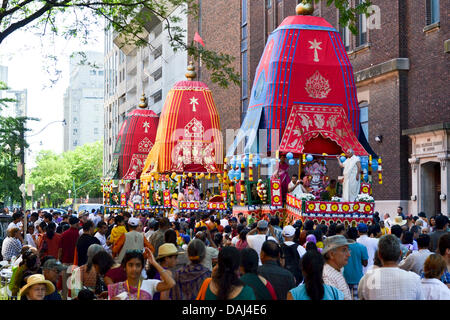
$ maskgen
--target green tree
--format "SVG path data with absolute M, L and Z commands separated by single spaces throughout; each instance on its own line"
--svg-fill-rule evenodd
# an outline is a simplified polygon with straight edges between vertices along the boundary
M 36 199 L 38 199 L 43 195 L 45 199 L 50 199 L 51 205 L 61 205 L 68 196 L 68 190 L 73 190 L 74 183 L 78 196 L 89 194 L 90 198 L 98 198 L 102 196 L 101 189 L 101 181 L 103 161 L 103 142 L 99 141 L 93 143 L 82 145 L 73 150 L 59 155 L 51 151 L 41 151 L 36 158 L 36 167 L 33 168 L 28 175 L 28 183 L 35 184 L 35 191 Z M 84 187 L 80 188 L 83 184 L 87 184 Z
M 192 42 L 187 45 L 184 38 L 185 30 L 176 24 L 181 21 L 180 16 L 172 14 L 174 8 L 181 6 L 186 14 L 193 16 L 197 16 L 197 0 L 57 0 L 3 0 L 0 10 L 0 44 L 18 29 L 29 28 L 39 29 L 44 35 L 48 30 L 55 34 L 60 34 L 68 38 L 73 37 L 82 39 L 86 42 L 93 27 L 99 26 L 100 21 L 107 20 L 107 28 L 112 28 L 121 35 L 124 44 L 133 44 L 137 46 L 148 45 L 144 35 L 149 25 L 152 25 L 155 20 L 165 22 L 165 26 L 168 31 L 171 45 L 174 50 L 187 50 L 188 54 L 194 58 L 200 58 L 207 69 L 211 71 L 211 80 L 226 88 L 231 83 L 239 84 L 240 80 L 239 74 L 230 66 L 235 57 L 229 55 L 218 53 L 196 45 Z M 352 32 L 357 33 L 355 25 L 359 13 L 366 13 L 371 1 L 363 2 L 354 8 L 350 4 L 350 0 L 315 0 L 315 2 L 324 1 L 329 6 L 334 4 L 340 11 L 340 22 L 344 25 L 349 24 Z M 63 28 L 58 27 L 63 16 L 67 26 Z M 303 0 L 308 3 L 314 0 Z

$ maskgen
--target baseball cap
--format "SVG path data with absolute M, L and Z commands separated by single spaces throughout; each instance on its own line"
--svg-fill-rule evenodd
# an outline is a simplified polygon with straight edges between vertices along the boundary
M 364 223 L 360 223 L 357 228 L 359 232 L 363 232 L 364 233 L 368 231 L 368 226 Z
M 342 235 L 337 235 L 329 237 L 328 237 L 322 242 L 324 243 L 324 247 L 322 250 L 322 255 L 325 255 L 328 251 L 344 246 L 354 243 L 355 241 L 347 239 Z
M 290 225 L 283 227 L 282 235 L 287 237 L 291 237 L 295 235 L 295 231 L 296 231 L 294 227 Z
M 65 266 L 60 262 L 55 259 L 49 259 L 43 264 L 42 268 L 45 269 L 55 269 L 59 271 L 64 271 L 68 268 Z
M 69 224 L 72 225 L 73 225 L 79 222 L 79 219 L 75 216 L 71 216 L 69 219 Z
M 259 222 L 258 220 L 257 227 L 259 229 L 264 229 L 268 228 L 268 222 L 265 220 L 260 220 Z
M 129 217 L 128 223 L 130 226 L 137 227 L 139 224 L 140 220 L 137 218 L 131 217 L 130 219 Z

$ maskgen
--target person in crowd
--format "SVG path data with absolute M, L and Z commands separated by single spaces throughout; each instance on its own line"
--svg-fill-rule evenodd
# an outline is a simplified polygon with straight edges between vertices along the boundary
M 62 236 L 56 232 L 56 225 L 54 222 L 50 222 L 46 227 L 46 231 L 41 240 L 38 247 L 39 253 L 41 258 L 49 255 L 55 257 L 57 257 L 60 246 Z
M 273 240 L 266 240 L 263 244 L 261 248 L 260 259 L 262 261 L 262 265 L 258 269 L 258 274 L 262 276 L 270 282 L 274 289 L 276 293 L 278 300 L 285 300 L 287 296 L 288 291 L 296 286 L 296 283 L 294 275 L 286 269 L 280 266 L 281 249 L 277 242 Z
M 368 237 L 371 238 L 380 238 L 382 234 L 381 233 L 381 228 L 379 224 L 370 224 L 372 225 L 368 226 Z
M 88 249 L 92 244 L 96 244 L 100 245 L 100 241 L 93 236 L 95 228 L 94 224 L 90 219 L 84 223 L 82 228 L 83 234 L 79 237 L 77 241 L 75 254 L 74 261 L 74 265 L 81 266 L 87 263 L 88 257 L 87 255 Z
M 379 224 L 380 226 L 381 236 L 389 234 L 390 232 L 389 228 L 385 225 L 385 221 L 384 220 L 380 220 Z
M 252 288 L 244 284 L 239 278 L 240 257 L 239 250 L 231 246 L 227 246 L 220 251 L 218 257 L 218 263 L 214 268 L 211 280 L 206 279 L 202 285 L 202 287 L 207 289 L 205 290 L 200 289 L 200 292 L 204 291 L 204 297 L 197 296 L 197 299 L 208 300 L 255 300 L 255 295 Z
M 196 297 L 204 280 L 211 277 L 211 271 L 201 263 L 206 255 L 206 247 L 203 241 L 196 239 L 190 241 L 187 248 L 187 252 L 190 263 L 173 272 L 173 277 L 176 284 L 171 290 L 170 294 L 173 300 L 195 300 Z
M 47 227 L 48 224 L 44 221 L 40 221 L 36 226 L 37 232 L 37 237 L 36 244 L 38 249 L 41 245 L 42 240 L 44 237 L 46 233 Z
M 287 300 L 311 300 L 315 301 L 326 300 L 344 300 L 344 296 L 343 292 L 330 285 L 324 284 L 323 276 L 324 261 L 323 257 L 316 249 L 306 252 L 302 259 L 302 271 L 304 279 L 304 282 L 295 288 L 290 290 L 287 296 Z
M 364 275 L 363 271 L 363 267 L 366 267 L 368 263 L 368 255 L 367 248 L 363 245 L 356 242 L 358 236 L 358 230 L 354 227 L 350 227 L 347 232 L 347 238 L 356 241 L 348 245 L 350 252 L 350 256 L 347 263 L 344 267 L 344 277 L 347 283 L 352 294 L 353 300 L 358 300 L 358 295 L 357 291 L 359 282 Z
M 181 267 L 189 263 L 189 260 L 187 255 L 185 251 L 178 245 L 177 240 L 177 233 L 173 229 L 169 229 L 164 233 L 165 244 L 169 244 L 167 243 L 173 244 L 176 248 L 178 253 L 176 257 L 176 262 L 174 266 L 170 267 L 170 269 L 172 272 Z
M 24 245 L 27 245 L 36 248 L 36 245 L 37 237 L 34 233 L 35 228 L 33 223 L 28 223 L 28 225 L 24 241 Z
M 155 267 L 160 274 L 162 280 L 149 279 L 145 280 L 142 279 L 142 272 L 145 266 L 145 261 L 144 254 L 139 251 L 130 251 L 126 253 L 123 259 L 123 263 L 127 275 L 127 279 L 126 281 L 108 285 L 108 298 L 111 300 L 152 300 L 155 293 L 170 290 L 175 284 L 175 282 L 168 272 L 161 267 L 155 259 L 152 252 L 149 248 L 145 248 L 145 253 L 147 256 L 147 260 L 150 265 Z
M 304 224 L 304 227 L 301 233 L 300 234 L 299 239 L 300 245 L 304 245 L 305 244 L 307 235 L 311 234 L 313 232 L 314 228 L 314 222 L 311 220 L 306 220 Z
M 13 213 L 12 217 L 13 221 L 8 224 L 7 230 L 13 228 L 18 228 L 22 233 L 23 227 L 23 221 L 24 217 L 23 213 L 19 212 L 15 212 L 17 213 Z M 23 242 L 22 238 L 20 238 L 21 240 L 21 242 Z
M 22 243 L 20 239 L 20 232 L 19 228 L 15 227 L 11 227 L 13 228 L 7 229 L 7 237 L 3 240 L 2 245 L 1 252 L 3 259 L 3 260 L 10 261 L 13 257 L 18 258 L 21 253 L 22 247 Z
M 379 238 L 378 249 L 378 255 L 383 266 L 379 268 L 374 268 L 369 272 L 366 273 L 360 281 L 358 289 L 358 293 L 360 300 L 424 300 L 424 294 L 420 278 L 417 274 L 400 269 L 398 265 L 401 255 L 400 243 L 397 237 L 393 235 L 387 235 Z M 375 286 L 373 282 L 375 278 L 377 282 Z
M 374 254 L 377 249 L 378 243 L 378 239 L 376 238 L 370 238 L 368 235 L 368 226 L 364 223 L 359 223 L 357 229 L 358 229 L 359 237 L 355 240 L 359 243 L 365 246 L 367 250 L 368 254 L 368 261 L 367 266 L 363 266 L 363 272 L 366 273 L 369 268 L 373 265 L 374 255 Z
M 428 220 L 426 216 L 425 212 L 419 212 L 418 215 L 419 219 L 416 222 L 416 226 L 419 220 L 420 222 L 421 227 L 426 228 L 428 227 Z
M 94 255 L 92 259 L 92 264 L 96 271 L 99 276 L 99 278 L 105 285 L 105 286 L 116 283 L 126 281 L 127 277 L 125 270 L 121 264 L 116 264 L 114 260 L 110 254 L 105 251 L 100 251 Z
M 435 225 L 433 231 L 430 235 L 431 240 L 430 247 L 431 252 L 435 253 L 438 247 L 438 243 L 441 236 L 448 233 L 447 229 L 448 225 L 448 219 L 445 215 L 440 215 L 435 218 Z
M 50 295 L 55 291 L 55 287 L 51 281 L 45 279 L 44 275 L 40 274 L 35 274 L 30 276 L 27 280 L 27 284 L 21 288 L 20 293 L 21 300 L 44 300 L 46 296 Z
M 95 237 L 98 239 L 101 245 L 104 249 L 106 251 L 111 254 L 112 254 L 112 252 L 111 248 L 108 244 L 107 241 L 106 236 L 105 236 L 108 229 L 107 223 L 103 221 L 99 221 L 97 225 L 97 231 L 94 236 Z
M 92 260 L 95 254 L 105 249 L 99 244 L 92 244 L 88 247 L 87 254 L 87 262 L 74 270 L 72 273 L 71 280 L 72 285 L 71 290 L 72 298 L 77 297 L 80 290 L 86 288 L 94 292 L 96 288 L 98 277 L 97 271 L 93 266 Z
M 298 175 L 296 174 L 292 175 L 292 176 L 291 180 L 288 185 L 288 190 L 287 190 L 289 194 L 299 199 L 300 199 L 302 193 L 308 193 L 304 186 L 303 185 L 303 181 L 298 179 Z
M 445 284 L 450 288 L 450 233 L 448 233 L 441 236 L 438 243 L 438 251 L 439 253 L 444 259 L 446 261 L 447 267 L 444 271 L 444 273 L 441 278 L 441 281 Z
M 409 248 L 408 246 L 403 244 L 402 241 L 401 241 L 404 230 L 402 228 L 400 224 L 394 224 L 391 229 L 391 234 L 396 236 L 397 240 L 399 241 L 400 247 L 402 254 L 400 259 L 402 259 L 407 255 Z M 398 218 L 400 217 L 395 217 Z
M 159 219 L 159 223 L 158 230 L 152 234 L 149 240 L 149 242 L 151 245 L 155 253 L 158 252 L 158 249 L 160 245 L 164 244 L 164 234 L 170 227 L 170 222 L 168 218 L 163 217 Z
M 324 248 L 322 252 L 326 262 L 323 269 L 323 279 L 325 284 L 332 286 L 343 292 L 345 300 L 352 300 L 352 294 L 341 270 L 347 265 L 350 254 L 349 245 L 354 242 L 346 239 L 343 235 L 336 235 L 325 239 L 324 244 Z
M 172 243 L 165 243 L 159 247 L 158 251 L 158 255 L 155 259 L 161 266 L 165 271 L 169 273 L 170 277 L 174 278 L 171 271 L 176 265 L 177 261 L 177 257 L 179 253 L 176 246 Z M 170 293 L 169 289 L 161 293 L 157 292 L 153 295 L 153 300 L 171 300 Z M 161 280 L 161 276 L 155 267 L 151 266 L 147 273 L 147 277 L 150 279 L 154 279 Z
M 435 231 L 436 223 L 436 216 L 432 216 L 431 218 L 430 216 L 429 225 L 429 229 L 430 233 Z
M 410 252 L 417 251 L 418 249 L 417 243 L 414 239 L 414 233 L 410 231 L 403 231 L 401 238 L 401 240 L 402 244 L 408 248 L 408 252 Z
M 58 282 L 61 276 L 61 273 L 66 271 L 67 267 L 53 257 L 47 256 L 48 259 L 42 264 L 42 272 L 46 280 L 50 281 L 55 287 L 55 291 L 49 295 L 45 296 L 44 300 L 62 300 L 62 298 L 58 291 L 56 290 Z
M 397 209 L 397 213 L 399 217 L 400 215 L 402 219 L 405 220 L 406 218 L 405 214 L 403 213 L 403 209 L 400 205 Z
M 422 280 L 422 285 L 424 293 L 425 300 L 450 300 L 450 289 L 440 280 L 444 273 L 447 268 L 446 262 L 442 256 L 438 254 L 430 254 L 427 258 L 424 263 L 424 277 Z
M 253 249 L 249 248 L 245 248 L 240 251 L 241 258 L 240 267 L 240 279 L 244 284 L 249 286 L 253 289 L 255 296 L 256 300 L 277 300 L 276 292 L 272 286 L 269 281 L 262 276 L 257 274 L 258 266 L 258 256 L 257 252 Z
M 235 245 L 235 246 L 238 250 L 242 250 L 248 247 L 247 237 L 247 233 L 250 231 L 246 228 L 242 228 L 242 230 L 240 231 L 238 239 Z
M 112 249 L 113 256 L 115 259 L 116 263 L 120 263 L 125 255 L 127 251 L 134 250 L 141 250 L 141 252 L 144 248 L 148 248 L 153 251 L 153 248 L 150 243 L 145 237 L 144 233 L 139 231 L 139 227 L 143 225 L 138 218 L 132 217 L 128 219 L 129 232 L 122 234 L 118 240 L 116 241 L 114 246 Z
M 273 226 L 268 224 L 267 220 L 259 220 L 256 227 L 247 233 L 247 238 L 248 247 L 254 249 L 258 253 L 259 259 L 259 265 L 262 265 L 261 257 L 261 249 L 264 242 L 268 240 L 273 240 L 278 242 L 277 238 L 275 235 Z M 270 233 L 270 236 L 267 236 L 268 229 Z
M 125 224 L 125 220 L 123 216 L 121 215 L 116 215 L 114 218 L 114 226 L 111 230 L 110 237 L 109 237 L 111 245 L 114 246 L 118 240 L 123 234 L 127 233 L 127 230 Z
M 58 251 L 58 260 L 62 262 L 66 267 L 72 266 L 74 261 L 75 254 L 77 241 L 79 237 L 79 230 L 78 232 L 79 224 L 79 219 L 72 215 L 69 219 L 70 228 L 64 232 L 61 236 L 60 247 Z M 63 273 L 62 284 L 63 286 L 62 291 L 62 295 L 63 301 L 67 299 L 68 290 L 67 285 L 67 279 L 72 270 Z
M 206 244 L 207 239 L 210 245 L 211 246 L 206 246 L 206 253 L 206 255 L 202 262 L 202 263 L 205 267 L 211 271 L 213 270 L 213 265 L 218 261 L 218 257 L 219 251 L 216 246 L 214 242 L 211 238 L 210 232 L 209 232 L 206 227 L 205 231 L 200 231 L 196 233 L 195 238 L 200 240 L 204 242 Z
M 399 268 L 400 268 L 406 271 L 412 271 L 419 275 L 422 273 L 425 260 L 433 253 L 428 249 L 430 245 L 430 236 L 426 234 L 421 234 L 417 240 L 418 246 L 418 250 L 409 252 L 402 260 L 399 264 Z
M 22 255 L 22 259 L 17 268 L 13 272 L 13 274 L 10 280 L 9 288 L 10 288 L 12 296 L 17 296 L 20 290 L 20 288 L 24 286 L 28 277 L 33 274 L 38 273 L 40 265 L 39 258 L 35 251 L 30 249 L 31 248 L 27 248 L 23 250 Z
M 288 225 L 283 228 L 282 233 L 284 240 L 281 246 L 282 255 L 284 260 L 284 267 L 291 272 L 294 276 L 296 280 L 296 285 L 300 284 L 304 280 L 301 272 L 301 264 L 300 266 L 301 257 L 306 253 L 306 249 L 292 241 L 295 235 L 295 229 L 292 225 Z

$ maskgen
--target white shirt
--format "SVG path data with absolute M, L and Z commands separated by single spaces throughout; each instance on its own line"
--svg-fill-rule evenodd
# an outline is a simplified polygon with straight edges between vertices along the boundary
M 297 184 L 299 185 L 295 186 L 294 190 L 292 190 L 289 194 L 297 198 L 300 198 L 300 195 L 304 193 L 303 189 L 301 184 Z M 292 188 L 294 187 L 294 183 L 291 181 L 290 183 L 289 181 L 288 189 Z
M 373 269 L 365 274 L 359 283 L 358 290 L 358 295 L 360 300 L 424 300 L 424 293 L 420 277 L 413 272 L 403 270 L 397 267 L 383 267 L 379 268 Z
M 357 239 L 357 243 L 359 243 L 363 245 L 367 248 L 368 254 L 368 263 L 366 267 L 363 267 L 363 269 L 364 275 L 367 272 L 369 267 L 373 265 L 374 261 L 375 252 L 377 251 L 378 247 L 378 239 L 376 238 L 371 238 L 366 235 L 362 235 Z
M 111 249 L 106 243 L 106 239 L 105 235 L 100 234 L 102 233 L 96 232 L 94 236 L 95 237 L 100 241 L 100 243 L 105 250 L 106 251 L 111 254 Z
M 297 250 L 299 254 L 300 258 L 302 258 L 302 256 L 306 253 L 306 249 L 302 246 L 300 244 L 297 248 Z M 285 241 L 284 244 L 288 246 L 291 246 L 295 244 L 294 242 L 290 241 Z
M 218 258 L 219 250 L 215 248 L 211 247 L 207 246 L 209 247 L 206 247 L 206 252 L 205 257 L 202 262 L 201 264 L 207 268 L 208 268 L 211 272 L 213 268 L 212 264 L 212 260 Z
M 229 223 L 227 219 L 221 219 L 220 221 L 220 225 L 224 227 L 227 227 L 225 226 L 229 225 Z
M 421 249 L 417 251 L 414 251 L 407 257 L 402 260 L 399 264 L 399 268 L 400 268 L 406 271 L 412 271 L 419 275 L 420 275 L 423 270 L 425 260 L 429 257 L 428 256 L 432 254 L 432 252 L 427 249 Z
M 36 245 L 34 240 L 31 234 L 27 233 L 25 237 L 25 244 L 30 246 L 36 248 Z
M 426 221 L 419 217 L 418 221 L 419 220 L 420 220 L 424 223 L 422 223 L 422 228 L 427 228 L 428 227 L 428 223 Z
M 450 289 L 442 282 L 438 279 L 427 279 L 425 278 L 421 280 L 421 281 L 425 298 L 425 300 L 450 300 Z
M 239 239 L 239 235 L 234 237 L 233 237 L 231 241 L 232 245 L 235 246 L 236 246 L 236 245 L 240 238 Z
M 17 229 L 21 230 L 21 228 L 23 225 L 23 224 L 20 220 L 17 224 L 13 222 L 12 222 L 8 225 L 7 230 L 9 230 L 13 228 L 19 228 Z
M 324 284 L 326 284 L 334 287 L 344 293 L 344 300 L 354 300 L 351 298 L 353 298 L 348 285 L 343 275 L 343 273 L 338 271 L 331 266 L 327 263 L 325 263 L 323 270 L 323 278 Z
M 254 235 L 247 235 L 246 239 L 249 247 L 253 249 L 258 253 L 259 265 L 263 265 L 260 258 L 260 254 L 263 243 L 266 241 L 266 235 L 260 234 L 256 234 Z M 278 244 L 278 241 L 273 237 L 268 235 L 267 240 L 273 240 L 277 242 Z

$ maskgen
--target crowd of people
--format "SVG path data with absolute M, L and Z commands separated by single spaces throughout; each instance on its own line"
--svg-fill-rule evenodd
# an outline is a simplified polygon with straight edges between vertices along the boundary
M 396 216 L 385 215 L 382 220 L 376 212 L 372 224 L 320 224 L 316 221 L 298 220 L 291 225 L 284 225 L 278 216 L 268 216 L 258 221 L 254 214 L 223 215 L 216 212 L 183 214 L 169 218 L 163 213 L 149 212 L 114 212 L 107 214 L 98 211 L 62 214 L 56 212 L 26 212 L 28 225 L 24 226 L 24 213 L 14 212 L 1 249 L 2 258 L 10 263 L 13 271 L 9 286 L 12 297 L 24 300 L 89 300 L 98 299 L 121 300 L 351 300 L 450 300 L 450 234 L 448 217 L 441 214 L 429 218 L 423 213 L 413 216 L 405 214 L 399 206 Z

